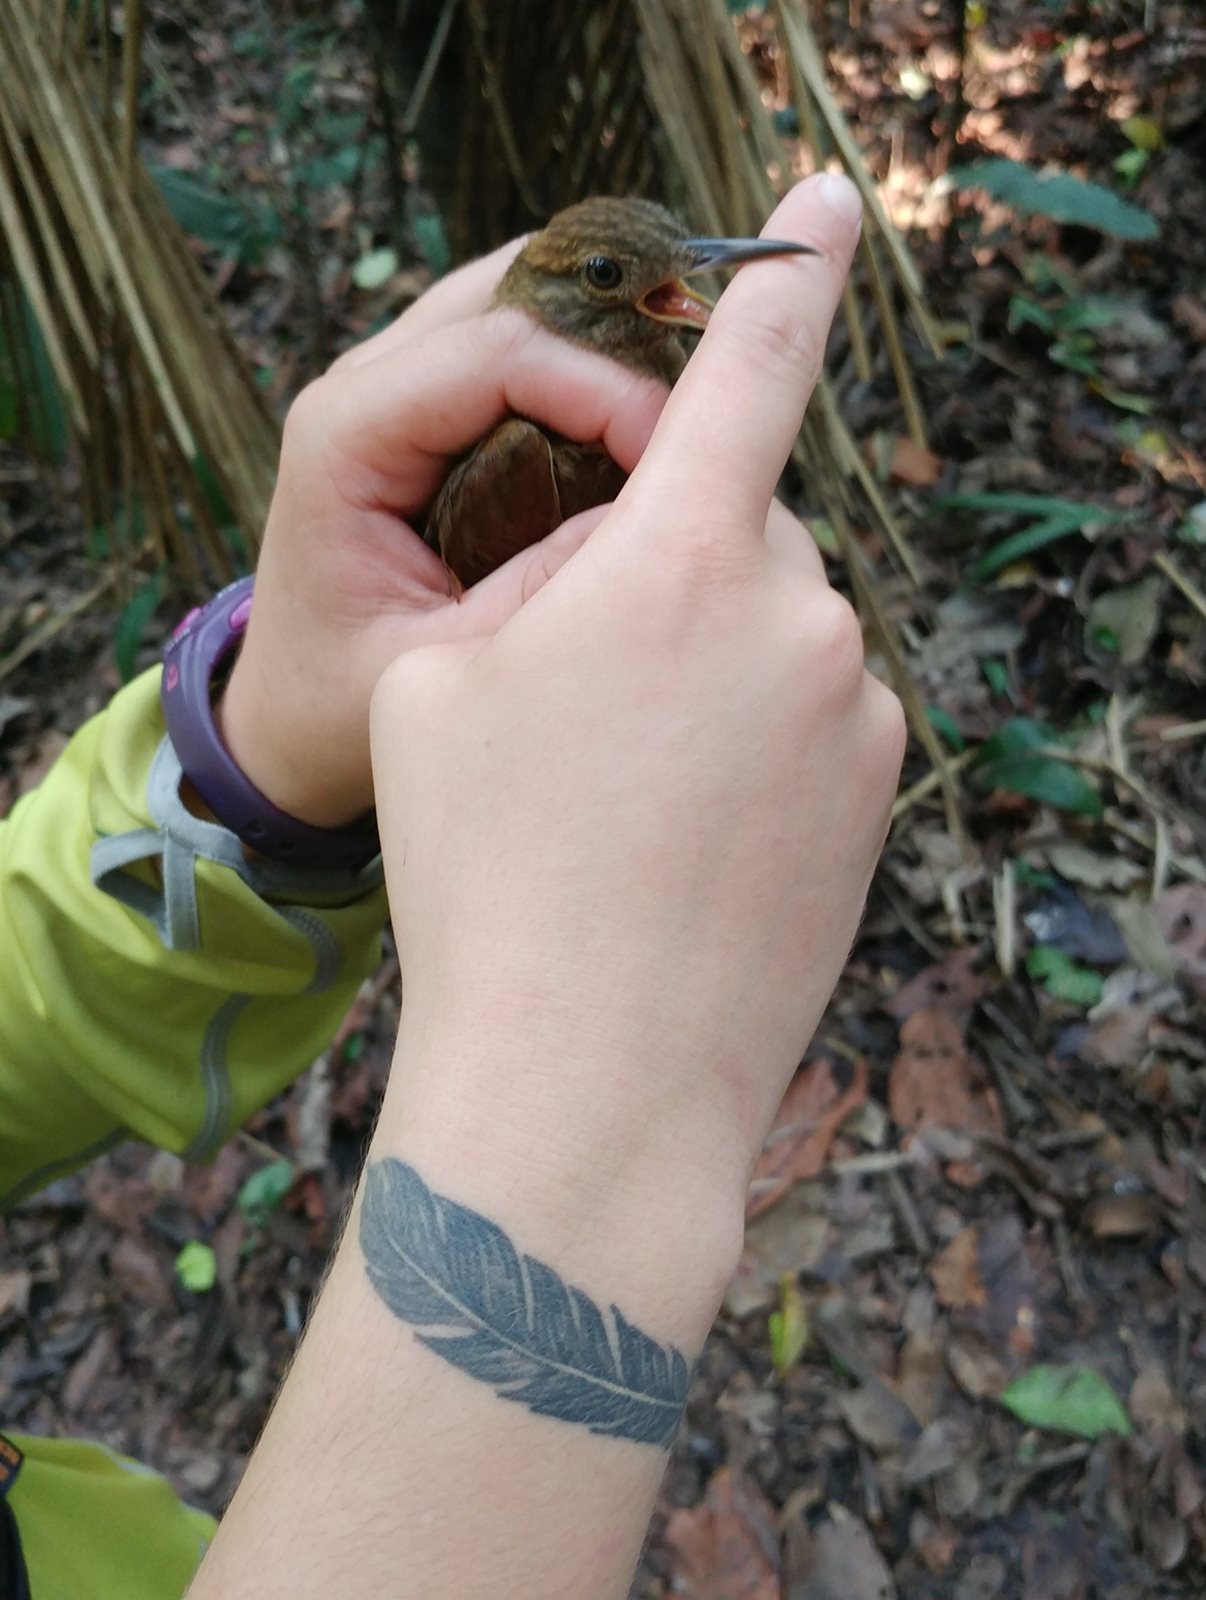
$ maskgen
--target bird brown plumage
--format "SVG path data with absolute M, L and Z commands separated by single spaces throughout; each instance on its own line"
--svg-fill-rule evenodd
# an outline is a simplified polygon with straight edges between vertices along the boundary
M 681 332 L 705 326 L 711 304 L 683 281 L 693 273 L 767 256 L 814 252 L 806 245 L 768 240 L 692 238 L 672 212 L 642 199 L 594 198 L 564 209 L 528 241 L 500 281 L 493 304 L 518 307 L 566 339 L 600 352 L 635 370 L 674 384 L 688 359 Z M 599 442 L 582 444 L 562 437 L 518 415 L 503 422 L 455 464 L 425 518 L 424 538 L 443 558 L 453 593 L 473 584 L 579 512 L 615 498 L 626 477 Z

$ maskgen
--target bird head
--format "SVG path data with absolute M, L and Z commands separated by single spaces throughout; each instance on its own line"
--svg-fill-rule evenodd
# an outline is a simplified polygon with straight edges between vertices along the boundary
M 687 359 L 680 337 L 681 330 L 700 331 L 706 324 L 712 303 L 685 281 L 693 274 L 764 257 L 793 253 L 816 254 L 806 245 L 762 239 L 692 238 L 678 218 L 660 205 L 643 199 L 596 197 L 558 212 L 543 230 L 532 236 L 503 276 L 495 298 L 497 304 L 516 305 L 565 338 L 594 349 L 637 370 L 674 382 Z

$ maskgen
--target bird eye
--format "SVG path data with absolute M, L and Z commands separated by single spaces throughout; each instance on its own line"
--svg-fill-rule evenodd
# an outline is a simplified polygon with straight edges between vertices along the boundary
M 616 289 L 621 283 L 623 276 L 622 268 L 613 260 L 600 254 L 587 259 L 583 270 L 588 283 L 597 289 L 606 291 Z

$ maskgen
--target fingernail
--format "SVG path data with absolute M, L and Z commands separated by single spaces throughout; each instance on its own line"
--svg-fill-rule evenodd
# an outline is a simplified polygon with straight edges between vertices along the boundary
M 843 174 L 827 172 L 820 177 L 816 191 L 819 198 L 838 216 L 848 224 L 861 224 L 863 209 L 860 194 L 850 179 Z

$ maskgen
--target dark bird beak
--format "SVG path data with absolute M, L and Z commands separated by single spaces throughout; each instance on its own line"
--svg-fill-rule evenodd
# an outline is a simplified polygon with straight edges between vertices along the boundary
M 686 250 L 694 256 L 693 264 L 686 270 L 688 274 L 739 264 L 755 260 L 792 254 L 818 254 L 816 250 L 804 244 L 762 239 L 692 238 L 684 242 Z
M 670 279 L 643 295 L 636 303 L 637 309 L 657 321 L 676 326 L 700 328 L 706 325 L 713 302 L 687 285 L 684 279 L 697 273 L 756 260 L 792 254 L 819 254 L 813 247 L 793 242 L 756 239 L 693 238 L 683 242 L 690 261 L 680 277 Z

